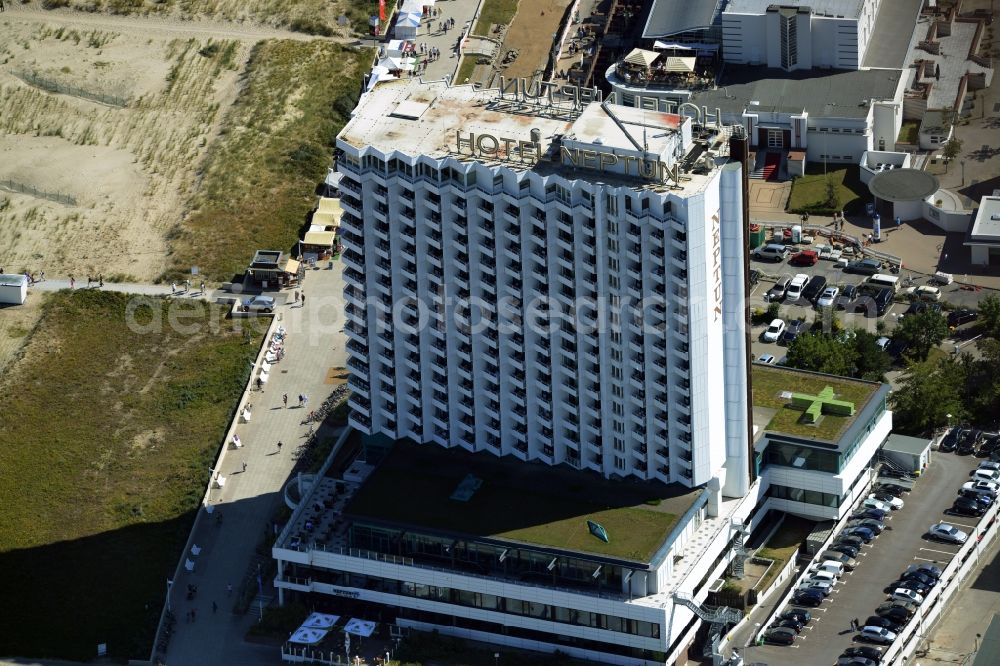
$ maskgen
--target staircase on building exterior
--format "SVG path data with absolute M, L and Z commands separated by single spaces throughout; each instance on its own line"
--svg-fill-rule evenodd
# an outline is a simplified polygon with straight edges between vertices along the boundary
M 752 552 L 745 547 L 745 540 L 749 534 L 741 519 L 735 519 L 732 524 L 736 531 L 732 547 L 733 553 L 733 558 L 729 567 L 731 575 L 740 580 L 743 579 L 745 572 L 745 562 L 751 556 Z
M 736 609 L 724 606 L 720 607 L 713 607 L 700 604 L 689 595 L 684 593 L 673 593 L 673 599 L 674 603 L 685 607 L 692 611 L 702 620 L 713 625 L 725 626 L 737 624 L 743 618 L 743 613 Z
M 892 470 L 909 476 L 912 475 L 912 470 L 905 469 L 893 461 L 880 451 L 876 456 L 876 460 L 882 465 Z

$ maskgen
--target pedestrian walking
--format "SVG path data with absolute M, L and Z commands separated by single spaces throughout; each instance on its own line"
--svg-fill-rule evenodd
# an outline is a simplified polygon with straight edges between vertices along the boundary
M 300 307 L 304 307 L 305 301 L 305 297 L 304 293 L 302 293 L 300 299 Z
M 5 6 L 3 0 L 0 0 L 0 12 L 4 12 L 5 10 Z
M 298 404 L 299 408 L 302 408 L 305 400 L 305 396 L 303 394 L 299 394 L 298 399 Z
M 204 295 L 206 291 L 206 286 L 203 280 L 200 284 L 200 291 L 202 295 Z
M 38 281 L 44 281 L 45 279 L 45 272 L 43 271 L 41 271 L 40 276 L 40 280 Z
M 305 407 L 307 406 L 308 402 L 308 397 L 305 395 L 303 395 L 302 398 L 302 406 Z
M 244 459 L 242 462 L 242 470 L 244 473 L 247 469 L 247 463 Z
M 232 595 L 232 591 L 233 589 L 231 584 L 227 584 L 227 596 L 231 596 Z
M 277 443 L 277 449 L 279 454 L 280 454 L 283 444 L 280 440 Z
M 192 608 L 191 610 L 191 614 L 192 622 L 195 622 L 196 620 L 196 609 Z
M 288 398 L 288 397 L 287 393 L 284 393 L 282 397 L 284 407 L 287 408 Z
M 100 274 L 99 277 L 99 288 L 103 288 L 104 284 L 103 278 L 103 274 Z
M 190 290 L 190 280 L 188 279 L 189 280 L 185 280 L 185 292 L 189 292 Z
M 213 614 L 217 612 L 217 608 L 218 608 L 217 604 L 214 600 L 212 603 L 212 610 Z
M 299 293 L 296 289 L 294 292 L 294 302 L 297 303 L 299 302 Z
M 75 280 L 73 276 L 72 275 L 69 277 L 70 287 L 72 289 L 76 288 L 75 287 Z
M 90 288 L 92 284 L 92 279 L 88 274 L 87 283 L 87 288 Z
M 171 282 L 171 294 L 174 295 L 176 291 L 176 283 Z
M 256 379 L 256 387 L 258 391 L 262 392 L 262 379 L 258 376 Z
M 438 32 L 442 32 L 444 28 L 442 22 L 439 22 L 439 25 Z

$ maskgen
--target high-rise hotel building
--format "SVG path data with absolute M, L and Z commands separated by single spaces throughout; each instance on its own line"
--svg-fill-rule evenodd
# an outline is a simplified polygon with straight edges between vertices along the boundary
M 719 478 L 727 495 L 742 496 L 748 487 L 748 428 L 741 178 L 739 164 L 726 164 L 724 138 L 716 133 L 694 136 L 691 118 L 605 103 L 596 91 L 550 85 L 526 89 L 522 81 L 505 82 L 499 90 L 412 81 L 383 82 L 366 94 L 337 140 L 342 199 L 352 426 L 359 431 L 510 457 L 694 487 Z

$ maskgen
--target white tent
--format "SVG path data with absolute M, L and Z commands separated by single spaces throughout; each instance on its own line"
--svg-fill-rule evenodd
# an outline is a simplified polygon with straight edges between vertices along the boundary
M 395 80 L 399 78 L 391 74 L 387 68 L 376 64 L 372 69 L 368 82 L 366 90 L 372 90 L 380 81 Z
M 0 274 L 0 303 L 7 304 L 14 304 L 19 305 L 25 302 L 27 294 L 28 280 L 27 276 L 20 274 Z
M 333 627 L 340 618 L 340 616 L 316 612 L 312 612 L 303 623 L 300 628 L 326 629 L 327 630 Z
M 696 57 L 668 57 L 666 61 L 666 71 L 675 72 L 694 72 Z
M 394 36 L 398 39 L 416 39 L 421 23 L 422 14 L 418 13 L 405 13 L 401 12 L 398 17 L 394 29 Z
M 411 57 L 387 57 L 381 59 L 376 66 L 385 68 L 388 72 L 401 71 L 412 71 L 415 67 L 415 59 Z
M 320 642 L 329 632 L 325 630 L 310 628 L 303 626 L 296 630 L 289 639 L 289 642 L 308 645 L 314 645 Z
M 368 621 L 351 618 L 344 627 L 344 632 L 364 637 L 370 637 L 374 631 L 375 627 L 375 622 Z

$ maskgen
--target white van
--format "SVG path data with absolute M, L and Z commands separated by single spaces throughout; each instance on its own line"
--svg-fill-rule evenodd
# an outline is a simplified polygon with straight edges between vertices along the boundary
M 899 281 L 898 277 L 891 275 L 877 273 L 869 277 L 866 282 L 873 285 L 883 287 L 887 287 L 891 289 L 894 294 L 897 290 Z
M 809 280 L 809 276 L 806 274 L 797 274 L 793 279 L 789 285 L 785 297 L 787 302 L 793 302 L 798 300 L 801 296 L 802 292 Z
M 844 572 L 844 566 L 842 563 L 835 560 L 826 560 L 816 565 L 815 565 L 812 571 L 817 572 L 826 572 L 832 574 L 838 578 L 842 576 Z
M 923 285 L 925 286 L 919 286 L 915 289 L 914 294 L 918 299 L 925 301 L 939 301 L 941 297 L 940 289 L 936 287 Z

